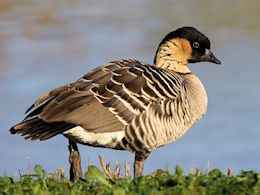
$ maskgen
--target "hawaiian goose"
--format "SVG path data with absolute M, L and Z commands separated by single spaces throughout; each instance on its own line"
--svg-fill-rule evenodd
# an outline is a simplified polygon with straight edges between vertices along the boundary
M 153 150 L 157 148 L 173 142 L 179 138 L 198 120 L 205 114 L 207 107 L 207 96 L 201 81 L 190 70 L 186 64 L 205 61 L 220 64 L 220 61 L 210 52 L 210 42 L 207 37 L 192 27 L 183 27 L 166 35 L 159 45 L 154 61 L 154 65 L 146 64 L 136 60 L 123 60 L 113 61 L 100 66 L 85 75 L 80 79 L 73 83 L 56 88 L 42 95 L 26 112 L 30 112 L 25 119 L 10 129 L 12 134 L 20 134 L 31 140 L 46 140 L 61 133 L 70 140 L 79 143 L 90 146 L 110 148 L 118 150 L 126 150 L 135 153 L 134 172 L 135 177 L 141 175 L 144 167 L 144 161 Z

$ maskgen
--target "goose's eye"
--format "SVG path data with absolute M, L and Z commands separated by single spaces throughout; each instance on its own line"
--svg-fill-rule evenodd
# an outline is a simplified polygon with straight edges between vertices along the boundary
M 193 47 L 195 48 L 199 48 L 199 46 L 200 46 L 198 42 L 193 42 Z

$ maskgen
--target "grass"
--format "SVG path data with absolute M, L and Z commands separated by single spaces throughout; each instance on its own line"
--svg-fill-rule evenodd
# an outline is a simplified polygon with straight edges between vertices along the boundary
M 21 176 L 20 179 L 16 180 L 11 177 L 4 176 L 0 176 L 0 194 L 60 194 L 118 194 L 122 195 L 127 194 L 180 194 L 196 194 L 200 195 L 207 194 L 250 194 L 255 195 L 260 194 L 260 173 L 253 171 L 243 171 L 234 177 L 229 171 L 227 174 L 223 174 L 219 169 L 213 169 L 207 174 L 197 170 L 187 175 L 183 175 L 183 169 L 177 165 L 173 174 L 168 170 L 158 170 L 148 175 L 137 178 L 133 180 L 129 177 L 108 177 L 95 166 L 89 166 L 88 169 L 83 178 L 75 182 L 70 182 L 64 175 L 64 170 L 57 170 L 53 173 L 47 173 L 41 166 L 37 165 L 34 168 L 34 174 L 29 174 Z

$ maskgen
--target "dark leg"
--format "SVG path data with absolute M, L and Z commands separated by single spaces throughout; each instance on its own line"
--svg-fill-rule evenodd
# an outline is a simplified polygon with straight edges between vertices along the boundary
M 70 165 L 70 181 L 74 181 L 82 177 L 82 173 L 81 164 L 80 154 L 77 147 L 76 143 L 70 140 L 69 141 L 69 146 L 70 155 L 69 159 Z
M 144 162 L 145 160 L 149 155 L 149 153 L 145 153 L 137 152 L 135 154 L 134 169 L 134 178 L 138 177 L 138 176 L 142 175 L 143 170 L 144 166 Z

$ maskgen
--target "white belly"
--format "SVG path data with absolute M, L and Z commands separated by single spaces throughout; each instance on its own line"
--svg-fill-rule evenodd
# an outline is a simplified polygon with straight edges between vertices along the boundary
M 63 135 L 69 138 L 74 141 L 82 144 L 100 147 L 104 147 L 111 148 L 119 149 L 120 142 L 123 138 L 125 136 L 125 132 L 123 131 L 112 132 L 104 133 L 97 133 L 89 132 L 80 126 L 77 126 L 73 128 L 64 132 L 63 131 Z

